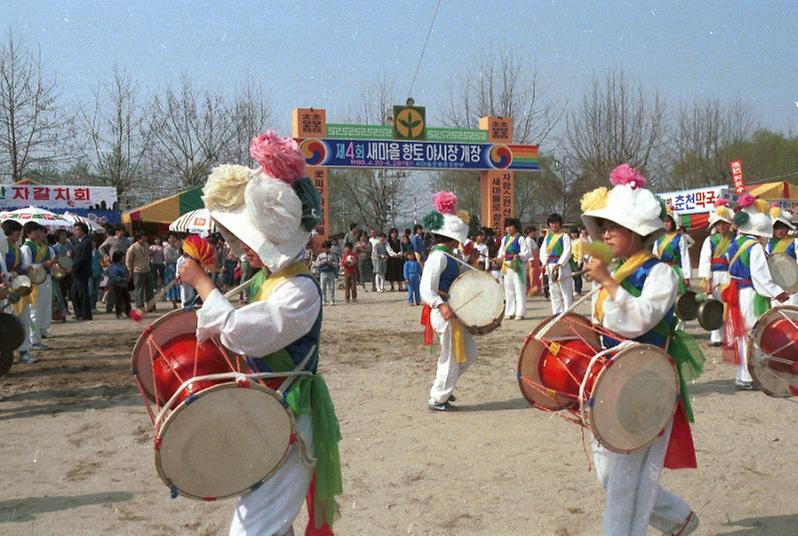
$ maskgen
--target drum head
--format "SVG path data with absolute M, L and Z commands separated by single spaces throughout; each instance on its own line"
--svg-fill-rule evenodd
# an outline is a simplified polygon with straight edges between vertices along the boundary
M 11 289 L 21 296 L 29 296 L 32 292 L 32 284 L 31 280 L 28 276 L 24 275 L 18 275 L 11 280 Z
M 635 344 L 618 352 L 599 373 L 589 399 L 586 403 L 589 426 L 597 440 L 608 449 L 615 452 L 626 453 L 645 447 L 656 439 L 674 414 L 679 388 L 677 371 L 671 358 L 660 348 L 643 344 Z
M 553 317 L 549 317 L 538 324 L 526 338 L 518 362 L 518 380 L 521 393 L 531 405 L 538 406 L 551 410 L 560 410 L 574 404 L 576 400 L 559 395 L 555 392 L 544 388 L 540 373 L 540 365 L 542 360 L 547 353 L 547 344 L 534 338 Z M 551 342 L 581 339 L 597 349 L 601 348 L 599 334 L 593 329 L 590 321 L 586 318 L 577 314 L 568 313 L 560 321 L 549 329 L 545 336 L 546 340 Z
M 449 291 L 449 303 L 459 320 L 469 328 L 482 328 L 492 324 L 499 325 L 496 321 L 502 318 L 504 313 L 504 290 L 494 277 L 483 271 L 469 270 L 459 275 L 452 284 Z M 481 330 L 480 335 L 486 332 Z
M 33 285 L 41 285 L 46 281 L 47 273 L 45 269 L 41 266 L 33 266 L 27 271 L 27 275 Z
M 57 261 L 57 265 L 65 270 L 69 270 L 73 268 L 73 258 L 65 255 L 63 255 L 58 257 Z
M 798 307 L 785 305 L 775 307 L 764 314 L 757 322 L 752 330 L 749 351 L 749 371 L 756 385 L 768 395 L 776 397 L 786 397 L 798 395 Z
M 721 328 L 723 324 L 724 306 L 722 302 L 713 299 L 709 299 L 699 304 L 697 319 L 702 328 L 707 331 L 713 331 Z
M 767 262 L 772 278 L 773 282 L 790 294 L 798 292 L 798 264 L 791 256 L 784 254 L 776 254 L 768 257 Z
M 246 388 L 231 383 L 214 386 L 198 393 L 193 401 L 181 404 L 165 421 L 159 433 L 160 445 L 156 452 L 156 468 L 164 482 L 183 496 L 198 499 L 218 499 L 242 494 L 274 473 L 283 463 L 293 442 L 294 424 L 292 416 L 275 392 L 253 382 Z
M 13 352 L 23 344 L 27 335 L 25 328 L 21 321 L 14 315 L 7 313 L 0 313 L 0 352 L 10 352 L 13 359 Z
M 699 304 L 696 298 L 696 293 L 691 290 L 686 290 L 684 294 L 680 295 L 676 300 L 675 307 L 675 313 L 678 318 L 685 321 L 695 320 L 698 314 Z

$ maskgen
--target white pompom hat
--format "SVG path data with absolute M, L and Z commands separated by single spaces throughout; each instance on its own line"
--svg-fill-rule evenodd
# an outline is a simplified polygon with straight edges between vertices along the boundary
M 719 222 L 725 222 L 733 225 L 733 214 L 728 207 L 728 203 L 726 199 L 719 199 L 715 202 L 714 209 L 710 215 L 708 224 L 709 228 Z
M 734 223 L 741 234 L 756 236 L 766 238 L 770 238 L 773 233 L 773 225 L 771 219 L 767 202 L 761 199 L 755 198 L 749 194 L 743 194 L 738 200 L 738 210 L 734 218 Z
M 432 233 L 451 238 L 458 241 L 459 243 L 464 244 L 468 236 L 468 222 L 470 218 L 467 211 L 457 211 L 457 198 L 455 194 L 451 192 L 440 191 L 433 195 L 433 204 L 435 211 L 425 216 L 422 222 L 425 229 Z
M 242 243 L 255 251 L 269 270 L 275 272 L 300 257 L 309 238 L 310 231 L 321 218 L 318 195 L 310 180 L 304 177 L 304 159 L 296 143 L 291 138 L 279 138 L 274 132 L 267 132 L 253 139 L 251 147 L 252 156 L 260 163 L 260 168 L 253 170 L 245 166 L 223 165 L 213 169 L 203 189 L 203 201 L 234 252 L 239 255 L 243 252 Z
M 771 206 L 770 211 L 771 220 L 774 225 L 778 222 L 782 223 L 787 226 L 791 230 L 795 230 L 796 226 L 792 222 L 792 215 L 789 211 L 779 208 L 781 207 L 777 204 Z
M 603 219 L 611 221 L 632 231 L 644 238 L 655 238 L 663 232 L 664 204 L 654 193 L 643 187 L 647 184 L 645 177 L 627 163 L 614 168 L 610 176 L 610 181 L 614 186 L 610 191 L 605 187 L 598 188 L 584 195 L 581 201 L 581 207 L 583 211 L 582 220 L 593 240 L 601 240 L 602 236 L 598 221 Z

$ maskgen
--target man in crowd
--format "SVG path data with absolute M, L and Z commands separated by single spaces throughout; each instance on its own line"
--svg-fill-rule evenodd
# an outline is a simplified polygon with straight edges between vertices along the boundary
M 135 234 L 135 243 L 127 250 L 126 257 L 126 264 L 129 272 L 133 274 L 134 294 L 136 307 L 140 309 L 153 297 L 153 286 L 152 275 L 150 265 L 150 252 L 146 234 L 140 231 Z M 155 310 L 154 304 L 151 310 Z
M 72 285 L 74 290 L 73 297 L 74 312 L 77 320 L 92 320 L 92 306 L 90 298 L 90 283 L 92 276 L 92 253 L 93 249 L 90 237 L 88 235 L 88 226 L 83 222 L 77 222 L 74 226 L 74 235 L 76 242 L 73 254 L 73 266 L 72 270 L 73 280 Z
M 426 260 L 426 246 L 424 242 L 423 231 L 422 225 L 416 224 L 413 228 L 413 235 L 411 238 L 411 243 L 416 259 L 423 268 L 424 261 Z

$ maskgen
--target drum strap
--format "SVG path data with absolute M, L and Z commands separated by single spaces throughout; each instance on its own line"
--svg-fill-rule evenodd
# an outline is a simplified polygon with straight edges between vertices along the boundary
M 773 247 L 772 254 L 781 254 L 785 253 L 794 240 L 794 238 L 790 237 L 785 237 L 785 238 L 778 240 Z
M 662 258 L 663 255 L 666 250 L 671 245 L 678 235 L 678 233 L 667 233 L 664 237 L 659 244 L 658 251 L 658 257 Z M 671 255 L 675 258 L 679 255 L 679 251 L 674 249 Z

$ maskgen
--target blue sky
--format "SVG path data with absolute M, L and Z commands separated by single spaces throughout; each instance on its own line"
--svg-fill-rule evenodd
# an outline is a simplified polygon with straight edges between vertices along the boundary
M 115 65 L 127 70 L 146 92 L 155 92 L 187 73 L 194 81 L 229 92 L 249 81 L 261 84 L 277 114 L 282 129 L 289 129 L 291 108 L 310 106 L 327 108 L 330 122 L 342 122 L 363 88 L 381 77 L 393 81 L 399 98 L 405 99 L 436 1 L 307 2 L 171 1 L 36 2 L 0 0 L 0 21 L 28 46 L 39 46 L 49 69 L 55 72 L 66 100 L 86 99 L 99 82 L 109 78 Z M 512 50 L 536 71 L 548 95 L 575 104 L 594 76 L 622 67 L 628 79 L 660 92 L 673 104 L 699 97 L 717 97 L 726 102 L 739 96 L 750 105 L 764 127 L 798 133 L 798 2 L 646 2 L 532 2 L 443 0 L 413 95 L 417 103 L 425 105 L 432 126 L 458 77 L 495 51 Z

